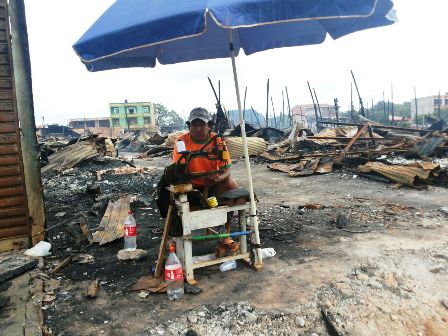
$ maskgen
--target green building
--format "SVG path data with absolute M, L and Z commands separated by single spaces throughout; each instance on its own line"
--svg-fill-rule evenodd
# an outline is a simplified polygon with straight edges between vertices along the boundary
M 113 129 L 144 129 L 155 130 L 156 126 L 155 111 L 155 104 L 150 102 L 129 102 L 125 101 L 124 103 L 109 103 L 110 111 L 110 124 Z

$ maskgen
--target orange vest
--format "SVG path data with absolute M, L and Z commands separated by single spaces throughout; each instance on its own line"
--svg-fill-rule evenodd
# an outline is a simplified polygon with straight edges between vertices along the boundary
M 200 173 L 212 171 L 230 167 L 231 165 L 230 155 L 228 155 L 229 161 L 211 160 L 205 157 L 196 157 L 191 160 L 187 170 L 192 173 Z M 200 143 L 193 140 L 189 132 L 177 138 L 177 141 L 181 140 L 185 143 L 185 147 L 187 151 L 197 151 L 201 149 L 207 141 L 208 142 L 212 137 L 212 139 L 216 136 L 214 133 L 210 133 L 210 134 L 204 142 Z M 194 187 L 203 187 L 206 185 L 204 179 L 205 178 L 197 178 L 192 180 Z M 172 162 L 175 163 L 182 155 L 177 152 L 176 144 L 174 144 L 173 158 Z M 211 152 L 215 144 L 214 139 L 202 150 L 209 152 Z M 216 144 L 220 149 L 222 145 L 222 141 L 220 137 L 217 137 Z

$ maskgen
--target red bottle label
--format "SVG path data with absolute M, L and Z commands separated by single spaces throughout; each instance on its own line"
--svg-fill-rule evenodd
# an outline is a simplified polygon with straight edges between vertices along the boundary
M 165 280 L 175 280 L 175 281 L 179 280 L 183 280 L 183 271 L 181 267 L 174 269 L 169 269 L 165 268 Z
M 136 235 L 136 226 L 133 226 L 129 227 L 125 227 L 124 231 L 124 235 L 127 237 L 137 236 Z

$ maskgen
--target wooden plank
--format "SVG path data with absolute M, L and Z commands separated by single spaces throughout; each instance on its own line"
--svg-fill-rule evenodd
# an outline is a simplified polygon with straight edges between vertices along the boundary
M 159 248 L 159 252 L 156 267 L 156 269 L 154 273 L 154 277 L 159 278 L 161 275 L 162 266 L 165 253 L 165 249 L 171 224 L 172 213 L 173 208 L 172 201 L 170 201 L 170 203 L 164 225 L 164 229 L 161 241 Z
M 9 66 L 5 66 L 4 65 L 0 66 L 0 78 L 3 77 L 11 77 L 11 71 Z M 0 43 L 0 51 L 1 53 L 2 46 Z M 2 99 L 1 96 L 0 94 L 0 99 Z
M 14 250 L 19 250 L 30 247 L 29 246 L 29 238 L 25 236 L 21 237 L 14 237 L 10 238 L 0 239 L 0 252 L 2 252 Z
M 8 79 L 3 78 L 1 79 L 0 80 L 0 88 L 5 89 L 11 89 L 12 87 L 12 80 L 8 78 Z M 0 62 L 2 61 L 1 60 L 4 55 L 1 55 L 0 53 Z M 1 64 L 5 64 L 4 63 L 0 63 Z
M 28 257 L 24 255 L 19 255 L 16 253 L 8 253 L 0 258 L 0 284 L 5 282 L 15 277 L 36 267 L 38 263 L 38 260 L 34 258 Z
M 10 110 L 13 112 L 7 112 L 1 109 L 0 110 L 0 122 L 15 122 L 15 116 L 13 110 Z M 2 106 L 1 104 L 3 104 L 6 102 L 2 102 L 0 101 L 0 108 Z M 11 106 L 12 106 L 12 102 L 8 102 Z
M 104 232 L 104 231 L 108 224 L 109 224 L 114 204 L 112 201 L 110 201 L 102 218 L 97 231 L 93 233 L 93 242 L 100 243 L 103 236 Z
M 21 176 L 13 176 L 9 177 L 0 177 L 0 187 L 15 186 L 21 184 Z
M 0 123 L 0 133 L 15 133 L 17 129 L 16 130 L 16 125 L 13 123 Z
M 369 123 L 366 123 L 361 127 L 355 135 L 350 141 L 344 148 L 342 153 L 335 158 L 335 162 L 340 162 L 345 156 L 352 146 L 362 134 L 366 131 L 369 126 Z
M 30 231 L 28 226 L 21 225 L 23 226 L 11 227 L 0 227 L 0 239 L 2 238 L 19 237 L 28 236 Z
M 7 54 L 0 54 L 0 65 L 8 65 L 10 64 L 9 59 L 9 55 Z M 13 87 L 12 86 L 12 85 L 8 87 L 9 88 Z
M 0 155 L 4 155 L 17 154 L 18 152 L 18 146 L 15 144 L 11 145 L 1 145 L 0 148 Z M 1 126 L 0 124 L 0 128 L 1 130 Z
M 120 237 L 116 235 L 117 229 L 117 227 L 121 225 L 124 226 L 124 223 L 120 223 L 119 219 L 120 219 L 121 215 L 122 203 L 122 198 L 121 198 L 116 201 L 113 204 L 111 215 L 104 231 L 103 230 L 103 235 L 100 242 L 100 245 L 102 245 L 112 241 Z
M 102 245 L 124 236 L 124 222 L 128 214 L 132 197 L 130 196 L 124 196 L 114 202 L 109 202 L 108 206 L 99 226 L 102 230 L 95 232 L 93 241 L 98 242 Z
M 0 91 L 0 100 L 13 100 L 13 95 L 12 90 L 5 90 L 7 89 Z M 1 70 L 4 67 L 0 66 L 0 75 L 1 77 L 2 71 L 4 72 L 6 70 Z M 9 70 L 9 67 L 8 68 Z
M 10 196 L 15 195 L 20 195 L 24 193 L 24 189 L 23 186 L 18 186 L 16 187 L 0 188 L 0 197 Z
M 18 155 L 14 155 L 12 156 L 1 156 L 0 159 L 0 167 L 5 166 L 14 165 L 20 163 Z M 1 135 L 0 138 L 1 140 Z
M 7 102 L 9 101 L 4 102 L 0 101 L 0 111 L 14 111 L 14 106 L 13 102 Z
M 16 166 L 0 166 L 0 177 L 11 176 L 15 176 L 20 174 L 20 167 Z
M 6 218 L 0 218 L 0 228 L 17 227 L 26 227 L 28 224 L 28 218 L 24 216 L 25 217 Z M 1 236 L 0 236 L 1 239 L 3 237 Z
M 0 145 L 9 144 L 13 144 L 17 142 L 17 138 L 16 134 L 0 134 Z M 1 161 L 1 157 L 0 159 Z
M 25 205 L 24 199 L 22 196 L 18 196 L 14 197 L 14 196 L 12 197 L 0 198 L 0 208 L 10 207 L 14 206 Z
M 26 217 L 26 210 L 24 206 L 21 206 L 21 207 L 1 208 L 0 209 L 0 218 L 14 217 L 19 216 L 27 218 Z
M 243 253 L 235 255 L 223 257 L 210 260 L 201 262 L 197 262 L 193 263 L 192 267 L 195 269 L 213 265 L 229 261 L 235 260 L 248 258 L 250 257 L 250 253 Z

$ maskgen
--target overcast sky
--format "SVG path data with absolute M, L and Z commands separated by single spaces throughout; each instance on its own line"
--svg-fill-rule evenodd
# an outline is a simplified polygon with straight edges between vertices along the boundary
M 246 57 L 242 51 L 236 60 L 242 94 L 246 85 L 248 89 L 246 105 L 264 113 L 266 108 L 266 79 L 270 78 L 271 89 L 276 111 L 280 111 L 282 106 L 282 91 L 287 85 L 291 105 L 311 103 L 306 80 L 316 89 L 320 103 L 333 103 L 333 98 L 337 97 L 343 110 L 347 109 L 350 103 L 350 69 L 354 71 L 364 103 L 382 100 L 383 90 L 387 100 L 391 95 L 391 83 L 393 83 L 394 102 L 399 103 L 413 99 L 415 84 L 418 97 L 448 92 L 446 42 L 448 6 L 448 0 L 394 0 L 399 22 L 393 25 L 355 33 L 334 41 L 330 37 L 321 45 L 269 50 Z M 209 75 L 215 83 L 220 79 L 222 102 L 228 110 L 237 107 L 230 59 L 221 59 L 160 66 L 152 69 L 146 68 L 123 69 L 94 73 L 88 72 L 71 47 L 114 0 L 25 0 L 32 69 L 35 113 L 37 125 L 45 118 L 45 123 L 65 123 L 72 118 L 108 116 L 110 102 L 137 101 L 159 102 L 185 116 L 196 106 L 202 106 L 214 112 L 214 97 L 207 79 Z

